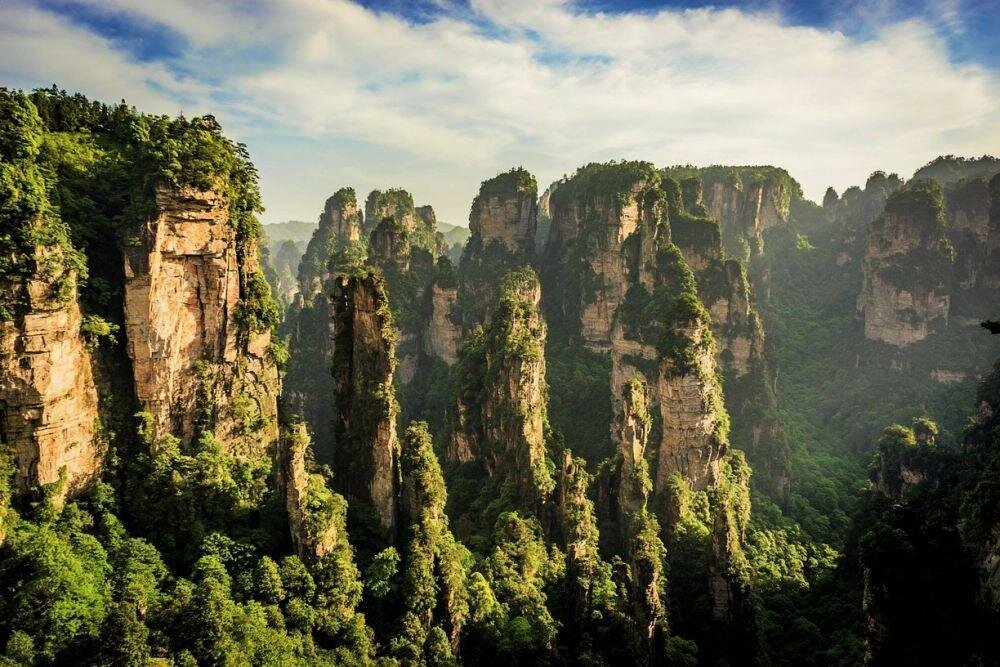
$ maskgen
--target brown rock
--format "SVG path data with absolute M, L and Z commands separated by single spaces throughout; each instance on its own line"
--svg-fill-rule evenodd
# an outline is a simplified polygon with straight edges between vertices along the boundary
M 228 223 L 228 205 L 218 193 L 186 187 L 175 189 L 159 187 L 155 194 L 157 213 L 125 247 L 125 306 L 128 353 L 132 360 L 136 394 L 145 411 L 152 412 L 158 432 L 173 433 L 186 442 L 195 436 L 197 428 L 211 427 L 225 447 L 249 455 L 259 455 L 277 439 L 276 402 L 278 387 L 277 370 L 267 357 L 270 333 L 251 333 L 241 339 L 234 317 L 246 277 L 258 271 L 256 246 L 250 247 L 241 267 L 237 258 L 235 230 Z M 230 407 L 259 416 L 258 428 L 251 434 L 243 427 L 244 415 L 231 414 Z M 207 424 L 195 424 L 207 410 L 212 413 Z
M 14 320 L 0 323 L 0 439 L 10 447 L 17 466 L 14 482 L 17 489 L 56 482 L 65 468 L 66 485 L 62 490 L 63 496 L 74 495 L 85 488 L 99 476 L 105 447 L 99 436 L 100 422 L 97 397 L 90 356 L 81 334 L 81 314 L 74 295 L 65 303 L 50 296 L 48 281 L 31 278 L 25 285 L 28 302 L 27 312 Z

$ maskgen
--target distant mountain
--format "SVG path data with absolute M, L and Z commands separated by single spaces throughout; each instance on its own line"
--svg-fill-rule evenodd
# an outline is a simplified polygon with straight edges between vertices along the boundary
M 279 223 L 267 224 L 264 225 L 264 232 L 270 242 L 273 246 L 278 246 L 286 240 L 291 240 L 297 243 L 307 244 L 313 233 L 317 227 L 317 223 L 313 222 L 297 221 L 293 220 Z
M 442 233 L 447 244 L 450 246 L 457 244 L 464 246 L 470 235 L 470 231 L 468 227 L 438 221 L 437 224 L 438 231 Z

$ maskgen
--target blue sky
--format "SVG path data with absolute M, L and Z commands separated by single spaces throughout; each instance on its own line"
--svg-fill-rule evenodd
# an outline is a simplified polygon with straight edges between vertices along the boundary
M 216 114 L 230 134 L 247 143 L 261 174 L 267 221 L 316 218 L 327 195 L 346 184 L 363 194 L 373 187 L 407 187 L 420 203 L 434 204 L 441 220 L 464 224 L 479 181 L 522 164 L 544 185 L 592 160 L 643 158 L 659 164 L 768 163 L 787 167 L 814 199 L 830 184 L 841 190 L 881 168 L 907 176 L 937 154 L 1000 154 L 1000 0 L 875 1 L 710 3 L 634 0 L 158 0 L 3 0 L 0 4 L 0 85 L 28 88 L 54 83 L 104 100 L 124 99 L 151 113 Z

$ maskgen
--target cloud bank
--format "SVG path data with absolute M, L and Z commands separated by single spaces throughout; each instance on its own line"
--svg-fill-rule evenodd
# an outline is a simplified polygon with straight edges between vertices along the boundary
M 939 22 L 915 19 L 869 25 L 864 39 L 818 28 L 788 25 L 780 14 L 707 9 L 598 14 L 567 0 L 473 0 L 461 4 L 438 0 L 444 9 L 419 22 L 343 0 L 228 2 L 217 0 L 69 0 L 61 2 L 10 0 L 0 5 L 0 85 L 31 87 L 53 83 L 106 100 L 123 98 L 145 110 L 163 113 L 215 113 L 229 132 L 248 144 L 261 173 L 267 221 L 316 218 L 325 198 L 342 185 L 354 185 L 362 195 L 373 187 L 406 186 L 420 202 L 432 203 L 443 220 L 464 224 L 479 181 L 519 164 L 537 174 L 541 186 L 590 161 L 623 158 L 647 159 L 658 164 L 773 164 L 786 167 L 814 199 L 830 184 L 841 190 L 880 168 L 907 175 L 938 154 L 980 154 L 1000 151 L 1000 75 L 988 67 L 953 62 Z M 948 29 L 954 32 L 956 19 L 950 2 Z

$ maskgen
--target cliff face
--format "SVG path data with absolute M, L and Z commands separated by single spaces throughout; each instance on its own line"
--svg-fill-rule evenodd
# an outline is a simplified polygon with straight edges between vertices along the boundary
M 90 355 L 81 332 L 81 315 L 74 289 L 69 299 L 60 299 L 51 293 L 51 282 L 39 274 L 20 281 L 0 279 L 0 288 L 23 295 L 25 308 L 22 313 L 0 323 L 0 439 L 10 447 L 16 462 L 15 486 L 19 489 L 58 481 L 65 468 L 66 484 L 62 495 L 74 495 L 99 476 L 105 446 L 99 437 L 100 419 Z M 39 247 L 35 251 L 38 257 L 60 250 Z
M 501 244 L 509 251 L 529 258 L 533 252 L 538 213 L 537 188 L 533 177 L 522 170 L 514 170 L 483 183 L 479 193 L 473 202 L 469 220 L 470 233 L 479 238 L 484 246 L 495 242 Z
M 409 232 L 416 228 L 418 219 L 412 196 L 409 192 L 401 189 L 391 189 L 386 191 L 376 190 L 371 191 L 366 199 L 363 234 L 370 234 L 385 218 L 394 218 L 401 227 Z
M 258 271 L 256 247 L 249 248 L 240 262 L 237 257 L 236 231 L 228 224 L 229 212 L 226 203 L 217 193 L 186 187 L 176 189 L 160 187 L 155 191 L 156 213 L 125 246 L 125 307 L 128 353 L 132 360 L 136 394 L 144 410 L 153 414 L 157 429 L 190 441 L 198 428 L 209 427 L 231 449 L 259 454 L 277 438 L 276 401 L 278 390 L 277 370 L 268 357 L 269 331 L 254 331 L 255 326 L 239 322 L 255 305 L 263 276 Z M 249 419 L 255 422 L 251 433 L 244 422 Z
M 754 168 L 734 167 L 731 174 L 721 175 L 708 170 L 703 176 L 704 202 L 712 218 L 719 220 L 723 227 L 723 238 L 727 240 L 726 251 L 728 256 L 748 260 L 763 251 L 763 232 L 786 223 L 789 213 L 789 202 L 795 188 L 794 182 L 782 170 L 762 167 L 759 174 Z
M 632 282 L 649 283 L 649 264 L 656 252 L 657 237 L 667 214 L 665 195 L 659 187 L 659 176 L 648 163 L 622 163 L 602 165 L 594 164 L 581 168 L 572 178 L 558 186 L 550 197 L 552 220 L 546 251 L 546 283 L 553 286 L 547 310 L 560 313 L 560 319 L 566 318 L 570 333 L 578 336 L 588 348 L 599 351 L 610 350 L 614 316 Z
M 310 299 L 323 289 L 323 285 L 330 277 L 329 266 L 331 261 L 349 243 L 357 243 L 361 238 L 362 219 L 358 209 L 355 191 L 350 188 L 341 188 L 325 202 L 323 212 L 319 215 L 318 225 L 311 238 L 300 262 L 298 275 L 299 291 L 306 299 Z
M 430 288 L 428 297 L 430 312 L 422 337 L 424 353 L 429 356 L 439 359 L 449 366 L 454 365 L 458 358 L 458 348 L 461 336 L 459 327 L 452 319 L 452 315 L 458 296 L 458 287 L 435 282 Z
M 343 526 L 334 521 L 322 521 L 314 514 L 320 497 L 328 494 L 323 477 L 307 471 L 306 456 L 309 445 L 309 437 L 305 424 L 300 422 L 291 425 L 282 439 L 279 461 L 279 488 L 284 497 L 292 541 L 296 552 L 304 562 L 312 564 L 319 562 L 334 549 L 338 542 L 347 538 Z
M 540 286 L 533 272 L 525 269 L 508 275 L 500 289 L 499 297 L 485 329 L 472 331 L 463 348 L 459 380 L 460 392 L 455 414 L 455 425 L 449 438 L 448 456 L 451 460 L 461 462 L 478 461 L 491 479 L 512 486 L 512 496 L 527 512 L 540 513 L 553 487 L 551 476 L 546 467 L 546 449 L 544 427 L 547 419 L 544 348 L 546 328 L 538 311 Z
M 864 189 L 854 187 L 848 188 L 839 198 L 833 189 L 829 189 L 823 201 L 824 216 L 827 223 L 835 229 L 836 240 L 841 246 L 837 261 L 840 265 L 860 259 L 868 227 L 883 214 L 888 198 L 902 187 L 903 181 L 895 174 L 886 175 L 885 172 L 875 171 L 867 180 Z
M 458 270 L 458 297 L 456 318 L 465 331 L 484 322 L 500 281 L 507 272 L 531 262 L 534 254 L 538 209 L 536 201 L 537 187 L 534 177 L 524 169 L 515 169 L 483 182 L 471 208 L 469 221 L 470 237 L 463 251 Z
M 617 443 L 618 454 L 610 465 L 605 482 L 614 498 L 610 515 L 614 516 L 621 531 L 621 541 L 631 576 L 629 582 L 629 596 L 634 616 L 640 624 L 648 656 L 653 654 L 655 644 L 665 631 L 666 615 L 665 597 L 666 593 L 665 550 L 659 535 L 659 525 L 646 506 L 651 486 L 645 456 L 645 452 L 652 425 L 649 387 L 634 378 L 622 388 L 620 413 L 612 434 Z
M 721 401 L 721 392 L 714 380 L 715 360 L 711 350 L 707 349 L 697 355 L 694 367 L 678 373 L 675 365 L 667 360 L 661 361 L 658 374 L 654 379 L 654 395 L 658 398 L 664 433 L 658 449 L 658 464 L 655 487 L 658 491 L 664 489 L 671 474 L 677 472 L 696 489 L 701 490 L 712 484 L 717 476 L 719 460 L 726 450 L 724 439 L 720 432 L 729 425 Z M 696 347 L 705 347 L 709 333 L 704 323 L 691 323 L 679 330 Z
M 386 535 L 391 537 L 395 533 L 397 512 L 396 501 L 399 485 L 399 447 L 396 430 L 397 405 L 392 385 L 395 368 L 395 333 L 382 280 L 374 273 L 369 272 L 361 275 L 337 277 L 333 292 L 335 344 L 333 369 L 335 411 L 334 426 L 336 485 L 352 502 L 356 499 L 368 504 L 375 512 Z
M 862 268 L 864 280 L 862 292 L 858 298 L 858 309 L 864 319 L 865 337 L 901 347 L 925 338 L 936 328 L 947 324 L 950 301 L 948 283 L 954 251 L 946 236 L 942 192 L 933 181 L 917 181 L 889 198 L 884 214 L 869 229 Z
M 952 283 L 951 314 L 960 317 L 980 318 L 1000 307 L 1000 172 L 990 178 L 985 176 L 959 181 L 946 195 L 946 207 L 950 238 L 956 250 L 956 260 Z

